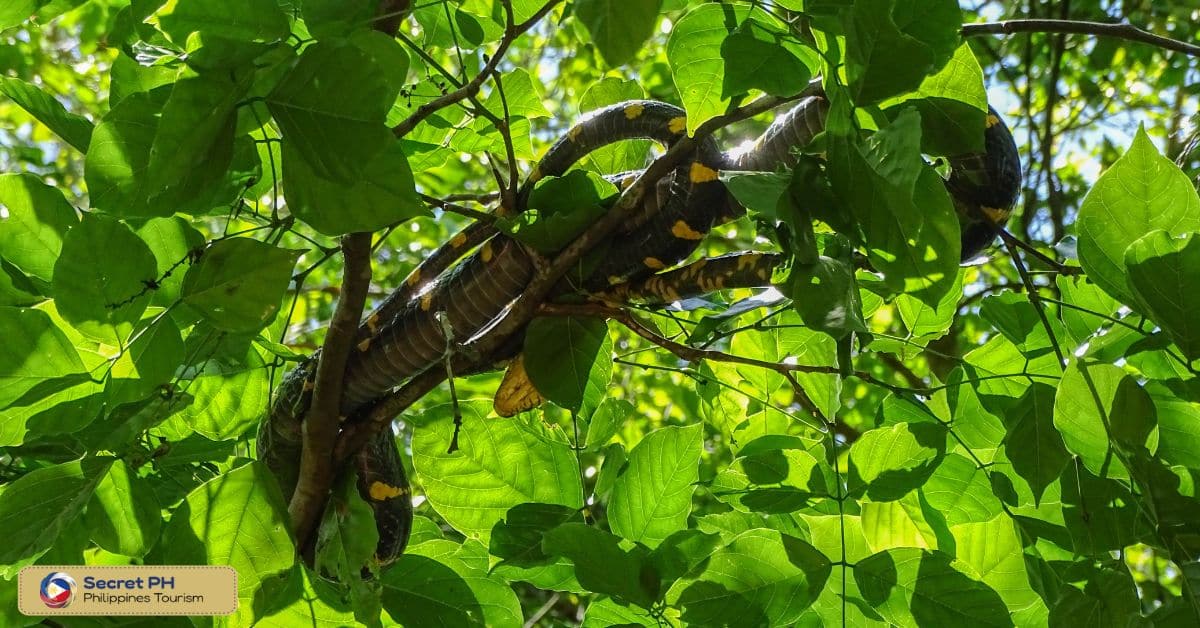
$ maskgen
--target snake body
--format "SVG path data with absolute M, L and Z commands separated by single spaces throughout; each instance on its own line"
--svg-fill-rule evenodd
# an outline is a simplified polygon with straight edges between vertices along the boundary
M 477 334 L 501 315 L 535 275 L 535 259 L 520 242 L 501 233 L 486 239 L 478 229 L 470 235 L 460 234 L 434 253 L 434 269 L 461 258 L 460 262 L 436 277 L 423 277 L 425 263 L 414 272 L 403 287 L 360 326 L 357 348 L 346 367 L 341 412 L 347 417 L 393 388 L 442 360 L 450 341 L 463 341 Z M 771 170 L 795 164 L 794 150 L 809 143 L 823 129 L 828 103 L 821 95 L 808 96 L 774 121 L 750 149 L 740 154 L 721 153 L 710 137 L 667 179 L 658 183 L 660 194 L 646 194 L 643 210 L 608 239 L 606 252 L 580 281 L 562 281 L 557 293 L 572 292 L 620 294 L 623 286 L 668 281 L 653 274 L 690 256 L 715 223 L 741 213 L 717 178 L 721 170 Z M 994 111 L 990 113 L 984 152 L 950 158 L 952 174 L 946 184 L 962 216 L 964 257 L 975 254 L 991 241 L 995 228 L 977 219 L 981 212 L 998 223 L 1006 219 L 1019 189 L 1020 169 L 1013 137 Z M 682 108 L 655 101 L 630 101 L 602 108 L 580 120 L 548 150 L 518 194 L 520 208 L 537 182 L 547 176 L 559 176 L 595 148 L 627 139 L 651 139 L 669 147 L 685 133 L 686 121 Z M 408 485 L 392 434 L 386 430 L 356 456 L 360 493 L 374 507 L 380 538 L 375 557 L 383 566 L 399 557 L 407 541 L 412 515 Z M 294 490 L 301 446 L 301 424 L 310 399 L 315 355 L 286 376 L 259 434 L 259 454 L 277 476 L 286 496 Z M 751 271 L 764 281 L 763 269 L 748 268 L 748 259 L 775 261 L 778 256 L 760 255 L 714 264 L 713 269 L 729 267 L 729 273 Z M 637 173 L 610 177 L 620 185 L 627 184 Z M 699 281 L 695 289 L 719 287 Z

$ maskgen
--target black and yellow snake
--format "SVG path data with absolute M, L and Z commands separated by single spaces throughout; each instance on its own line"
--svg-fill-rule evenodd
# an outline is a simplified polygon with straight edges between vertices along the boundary
M 717 177 L 720 171 L 772 171 L 795 164 L 796 151 L 823 130 L 828 103 L 821 93 L 808 96 L 776 119 L 747 152 L 723 154 L 710 137 L 643 201 L 643 210 L 610 237 L 605 253 L 582 279 L 561 281 L 558 293 L 582 292 L 616 300 L 635 298 L 669 300 L 735 285 L 768 285 L 772 267 L 782 259 L 779 254 L 757 253 L 716 258 L 698 266 L 660 273 L 687 258 L 716 223 L 738 216 L 741 211 Z M 346 368 L 341 413 L 347 417 L 401 383 L 443 360 L 447 347 L 446 330 L 459 340 L 474 336 L 501 314 L 533 278 L 535 261 L 522 243 L 479 224 L 464 230 L 435 252 L 358 329 L 357 346 Z M 945 184 L 960 214 L 963 258 L 977 254 L 993 240 L 996 228 L 979 217 L 1004 224 L 1020 189 L 1020 162 L 1012 135 L 994 110 L 989 110 L 984 152 L 949 157 L 951 173 Z M 668 146 L 684 135 L 687 123 L 683 109 L 657 101 L 629 101 L 597 110 L 576 123 L 543 157 L 517 196 L 523 201 L 540 178 L 562 175 L 579 160 L 601 146 L 628 139 L 651 139 Z M 380 539 L 375 558 L 383 566 L 399 557 L 407 542 L 412 515 L 408 484 L 392 433 L 386 429 L 355 457 L 361 495 L 374 507 Z M 287 375 L 259 432 L 259 455 L 277 476 L 286 497 L 296 485 L 301 447 L 301 424 L 311 399 L 315 355 Z M 496 406 L 503 415 L 520 410 L 537 400 L 502 391 L 509 383 L 507 376 Z M 619 185 L 627 184 L 637 173 L 609 177 Z

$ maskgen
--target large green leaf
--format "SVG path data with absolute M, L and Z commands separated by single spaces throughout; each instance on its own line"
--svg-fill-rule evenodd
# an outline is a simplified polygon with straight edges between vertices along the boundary
M 73 326 L 85 334 L 114 346 L 119 346 L 146 309 L 150 296 L 150 286 L 157 276 L 155 260 L 148 246 L 125 224 L 105 215 L 88 213 L 79 224 L 71 229 L 64 238 L 62 252 L 54 267 L 53 289 L 59 314 Z
M 922 501 L 917 493 L 910 493 L 898 500 L 883 502 L 866 502 L 862 504 L 861 521 L 862 534 L 869 550 L 875 552 L 904 547 L 928 549 L 936 549 L 950 545 L 938 534 L 944 530 L 944 525 Z
M 376 58 L 351 43 L 319 42 L 304 50 L 295 66 L 284 76 L 267 98 L 267 104 L 286 138 L 314 171 L 323 178 L 351 184 L 359 179 L 372 159 L 393 140 L 383 123 L 399 89 L 387 79 L 386 69 L 380 67 Z
M 19 445 L 27 439 L 27 433 L 50 434 L 76 431 L 92 421 L 101 404 L 101 384 L 94 381 L 87 371 L 97 369 L 106 359 L 94 352 L 94 346 L 58 316 L 51 302 L 45 302 L 35 309 L 0 307 L 0 333 L 9 340 L 11 351 L 0 354 L 0 399 L 0 442 L 5 446 Z M 38 356 L 31 361 L 28 356 Z
M 984 88 L 983 72 L 970 47 L 964 43 L 956 51 L 952 59 L 938 72 L 925 78 L 914 92 L 883 103 L 888 113 L 899 113 L 905 104 L 915 106 L 921 115 L 922 136 L 922 151 L 937 155 L 958 155 L 982 151 L 984 147 L 985 122 L 988 110 L 987 94 Z
M 524 347 L 524 364 L 530 379 L 541 394 L 558 405 L 574 410 L 588 409 L 587 414 L 599 405 L 605 394 L 612 371 L 612 346 L 606 322 L 595 318 L 561 317 L 535 318 L 527 328 Z
M 306 27 L 317 38 L 330 38 L 347 35 L 355 31 L 371 28 L 381 0 L 301 0 L 300 6 Z
M 771 27 L 756 19 L 747 19 L 732 33 L 727 36 L 721 46 L 721 55 L 725 62 L 725 72 L 721 94 L 722 98 L 730 98 L 757 89 L 770 95 L 783 97 L 795 95 L 806 87 L 815 67 L 820 67 L 815 52 L 790 41 L 793 37 L 784 30 Z
M 1159 443 L 1157 453 L 1166 463 L 1182 465 L 1200 471 L 1200 380 L 1192 379 L 1185 381 L 1177 380 L 1147 382 L 1146 390 L 1155 405 L 1159 431 Z
M 694 424 L 686 427 L 666 427 L 655 431 L 644 437 L 630 453 L 627 464 L 615 481 L 608 511 L 610 525 L 614 533 L 626 539 L 639 542 L 653 548 L 674 532 L 685 528 L 698 475 L 698 466 L 701 450 L 702 425 Z
M 486 566 L 471 565 L 458 553 L 450 554 L 457 545 L 449 541 L 433 540 L 409 548 L 406 553 L 383 577 L 382 603 L 388 614 L 403 626 L 429 625 L 450 626 L 520 626 L 522 618 L 521 607 L 516 595 L 507 583 L 486 571 Z
M 784 513 L 796 511 L 832 494 L 832 470 L 802 449 L 777 449 L 773 448 L 738 457 L 713 479 L 710 489 L 717 498 L 740 510 L 768 513 Z
M 724 82 L 725 62 L 721 55 L 721 46 L 726 37 L 749 12 L 748 6 L 739 4 L 727 5 L 706 3 L 690 11 L 674 25 L 667 42 L 666 54 L 671 67 L 673 79 L 687 114 L 687 130 L 690 135 L 704 122 L 724 112 L 730 101 L 722 96 Z
M 1176 239 L 1165 231 L 1156 230 L 1132 243 L 1125 251 L 1124 260 L 1128 277 L 1128 286 L 1141 304 L 1141 309 L 1166 332 L 1189 360 L 1200 359 L 1200 320 L 1197 315 L 1200 310 L 1200 238 L 1191 233 Z
M 211 197 L 213 189 L 221 184 L 233 157 L 235 107 L 249 87 L 248 75 L 237 81 L 218 72 L 179 80 L 175 83 L 165 104 L 150 149 L 143 189 L 154 206 L 165 204 L 178 207 L 196 198 Z M 202 205 L 196 210 L 205 211 L 211 208 Z
M 229 363 L 218 360 L 208 360 L 186 388 L 194 400 L 169 421 L 170 428 L 185 433 L 194 432 L 212 440 L 225 440 L 239 437 L 255 425 L 269 401 L 270 378 L 267 366 L 255 351 L 250 350 L 244 360 Z
M 19 567 L 37 558 L 56 542 L 60 533 L 78 517 L 99 483 L 105 476 L 114 459 L 90 457 L 35 470 L 6 485 L 0 495 L 0 530 L 4 531 L 5 542 L 0 545 L 0 566 L 12 566 L 5 578 L 11 578 Z
M 575 4 L 575 12 L 578 19 L 585 25 L 605 62 L 612 67 L 623 65 L 632 59 L 653 32 L 663 0 L 578 0 Z
M 60 192 L 32 174 L 0 174 L 0 204 L 5 210 L 5 215 L 0 220 L 0 256 L 27 274 L 47 282 L 52 281 L 54 264 L 61 251 L 63 238 L 67 231 L 79 222 L 76 213 Z
M 355 625 L 355 616 L 350 602 L 344 599 L 342 589 L 336 585 L 316 576 L 306 568 L 301 567 L 293 570 L 286 589 L 279 593 L 277 599 L 285 602 L 279 608 L 272 608 L 260 616 L 253 625 L 262 628 L 289 628 L 302 625 L 309 626 L 338 626 Z
M 869 494 L 876 500 L 895 499 L 923 484 L 945 449 L 945 430 L 940 425 L 932 423 L 898 423 L 890 427 L 877 428 L 863 433 L 851 446 L 849 454 L 851 469 L 851 486 L 858 482 L 869 487 Z
M 192 307 L 207 321 L 219 329 L 234 332 L 254 332 L 268 324 L 274 319 L 291 278 L 291 271 L 301 252 L 282 249 L 256 240 L 245 238 L 231 238 L 218 242 L 204 252 L 200 262 L 189 268 L 182 287 L 182 301 Z
M 1058 478 L 1070 457 L 1061 435 L 1054 425 L 1055 388 L 1047 384 L 1034 383 L 1005 417 L 1007 432 L 1005 439 L 1005 450 L 1015 472 L 1028 483 L 1036 501 L 1040 499 L 1046 488 Z
M 1102 174 L 1080 205 L 1076 226 L 1080 262 L 1090 279 L 1119 301 L 1129 304 L 1137 303 L 1129 286 L 1125 265 L 1125 251 L 1133 242 L 1155 230 L 1164 230 L 1174 236 L 1200 230 L 1200 199 L 1187 176 L 1170 160 L 1160 154 L 1144 131 L 1140 129 L 1127 152 Z
M 971 568 L 982 582 L 996 591 L 1010 611 L 1014 614 L 1014 623 L 1018 625 L 1042 624 L 1048 610 L 1045 603 L 1032 588 L 1022 550 L 1022 545 L 1016 522 L 1008 515 L 999 515 L 988 520 L 952 525 L 952 532 L 956 540 L 956 557 Z
M 338 235 L 359 231 L 375 231 L 416 216 L 426 215 L 428 211 L 417 196 L 412 172 L 400 141 L 393 141 L 369 160 L 360 177 L 350 183 L 327 179 L 313 170 L 292 139 L 283 141 L 283 160 L 284 168 L 283 189 L 290 213 L 325 235 Z
M 642 546 L 622 547 L 620 538 L 591 526 L 580 523 L 566 523 L 546 533 L 542 542 L 542 550 L 549 555 L 566 557 L 573 565 L 575 576 L 579 583 L 589 591 L 609 595 L 646 608 L 650 607 L 659 596 L 658 575 L 650 564 L 648 551 Z
M 0 77 L 0 92 L 7 96 L 78 151 L 86 153 L 93 129 L 92 123 L 84 117 L 68 112 L 60 102 L 34 85 L 18 79 L 4 77 Z M 0 29 L 3 28 L 3 17 L 0 17 Z
M 430 504 L 453 527 L 464 534 L 487 541 L 495 524 L 503 519 L 511 507 L 528 502 L 563 505 L 574 508 L 582 508 L 583 496 L 576 462 L 566 442 L 551 442 L 540 423 L 523 423 L 517 420 L 502 420 L 489 416 L 489 402 L 463 402 L 460 407 L 463 415 L 458 452 L 447 453 L 454 429 L 451 406 L 440 406 L 426 413 L 425 421 L 416 428 L 413 439 L 413 463 Z
M 679 580 L 667 593 L 668 603 L 681 607 L 683 620 L 693 625 L 792 625 L 815 600 L 823 588 L 831 570 L 830 562 L 812 546 L 804 541 L 769 529 L 758 529 L 745 532 L 711 555 L 704 568 Z
M 984 469 L 979 468 L 973 460 L 961 454 L 951 453 L 946 456 L 921 491 L 931 506 L 941 513 L 948 525 L 987 521 L 1000 514 L 1003 505 L 993 494 L 988 474 Z
M 174 0 L 157 12 L 155 18 L 162 29 L 173 41 L 182 45 L 188 41 L 190 35 L 197 32 L 202 36 L 213 36 L 247 42 L 269 42 L 285 38 L 290 30 L 287 17 L 274 0 L 248 0 L 230 3 L 219 0 Z
M 1102 477 L 1127 477 L 1128 471 L 1113 448 L 1114 444 L 1127 452 L 1145 449 L 1147 439 L 1155 425 L 1154 406 L 1149 396 L 1136 380 L 1116 366 L 1091 362 L 1073 361 L 1068 367 L 1057 390 L 1054 409 L 1054 424 L 1062 435 L 1067 449 L 1080 457 L 1090 471 Z
M 296 557 L 286 505 L 274 479 L 266 466 L 257 462 L 251 462 L 214 478 L 189 493 L 183 503 L 173 512 L 163 536 L 163 559 L 167 564 L 200 565 L 229 565 L 237 571 L 239 605 L 252 606 L 253 597 L 267 579 L 285 573 L 295 565 Z
M 859 0 L 846 14 L 846 63 L 851 92 L 857 105 L 868 105 L 918 87 L 926 76 L 940 69 L 950 58 L 958 44 L 958 32 L 962 21 L 958 4 L 952 0 Z
M 911 548 L 900 548 L 878 553 L 858 562 L 854 568 L 854 576 L 866 601 L 890 622 L 902 627 L 963 625 L 1006 627 L 1014 625 L 1008 611 L 999 595 L 991 588 L 957 569 L 951 557 L 943 553 Z
M 161 111 L 170 90 L 160 88 L 151 92 L 135 93 L 124 98 L 105 114 L 93 132 L 85 163 L 85 177 L 92 209 L 100 209 L 117 216 L 170 216 L 175 209 L 167 205 L 151 208 L 146 199 L 146 173 Z
M 149 245 L 156 261 L 157 275 L 160 279 L 151 299 L 152 304 L 168 307 L 179 299 L 186 271 L 186 262 L 193 251 L 202 250 L 205 243 L 205 237 L 186 220 L 180 217 L 153 218 L 144 222 L 136 231 L 139 237 Z
M 0 31 L 20 24 L 27 20 L 36 12 L 38 8 L 47 3 L 50 0 L 13 0 L 0 7 Z
M 101 547 L 116 554 L 139 557 L 147 553 L 157 541 L 163 519 L 160 506 L 149 482 L 139 476 L 123 462 L 117 462 L 111 466 L 93 494 L 84 519 L 91 532 L 91 538 Z

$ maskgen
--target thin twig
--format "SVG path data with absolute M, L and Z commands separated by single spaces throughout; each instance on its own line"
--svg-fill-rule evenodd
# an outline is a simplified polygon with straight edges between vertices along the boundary
M 511 3 L 507 0 L 501 3 L 506 7 L 507 22 L 504 34 L 496 49 L 482 70 L 468 83 L 457 89 L 420 106 L 407 118 L 392 129 L 394 134 L 398 137 L 406 136 L 423 120 L 438 110 L 473 96 L 479 91 L 485 81 L 492 76 L 510 46 L 518 37 L 535 24 L 563 0 L 550 0 L 526 21 L 517 24 L 512 21 Z
M 496 219 L 495 215 L 485 212 L 473 209 L 431 196 L 420 192 L 419 197 L 426 203 L 447 212 L 466 216 L 487 224 L 494 224 Z
M 963 25 L 961 32 L 964 37 L 992 34 L 1009 34 L 1039 32 L 1046 33 L 1083 34 L 1117 38 L 1152 45 L 1162 49 L 1200 57 L 1200 46 L 1157 35 L 1127 23 L 1108 23 L 1072 20 L 1048 19 L 1018 19 L 1004 21 L 967 24 Z

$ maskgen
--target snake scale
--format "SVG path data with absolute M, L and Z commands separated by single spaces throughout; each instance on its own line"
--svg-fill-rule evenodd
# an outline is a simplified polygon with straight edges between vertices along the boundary
M 803 99 L 776 119 L 746 152 L 721 152 L 711 137 L 643 199 L 643 208 L 605 243 L 607 249 L 580 281 L 561 281 L 557 293 L 583 292 L 613 299 L 679 297 L 720 288 L 721 280 L 753 275 L 764 282 L 781 255 L 766 253 L 738 254 L 710 260 L 704 275 L 687 268 L 656 274 L 688 257 L 716 223 L 738 216 L 742 211 L 717 178 L 720 170 L 772 171 L 795 164 L 796 151 L 823 130 L 828 101 L 818 92 Z M 341 415 L 348 416 L 444 358 L 448 343 L 445 331 L 460 341 L 476 335 L 501 315 L 535 275 L 534 258 L 520 242 L 478 223 L 455 236 L 428 259 L 359 327 L 356 346 L 345 371 Z M 964 259 L 976 254 L 992 242 L 996 228 L 978 219 L 981 214 L 1000 225 L 1007 219 L 1020 188 L 1020 163 L 1013 136 L 994 110 L 988 110 L 984 152 L 949 157 L 951 175 L 945 182 L 960 215 Z M 686 122 L 682 108 L 656 101 L 629 101 L 599 109 L 579 120 L 545 154 L 518 193 L 519 208 L 539 179 L 563 174 L 584 156 L 602 146 L 627 139 L 650 139 L 668 147 L 685 134 Z M 381 567 L 400 557 L 409 537 L 412 513 L 408 484 L 393 435 L 386 429 L 355 457 L 360 493 L 374 509 L 380 538 L 375 557 Z M 278 478 L 285 495 L 290 497 L 297 483 L 304 414 L 310 404 L 316 354 L 287 374 L 259 431 L 259 455 Z M 607 177 L 621 187 L 629 184 L 637 172 Z

